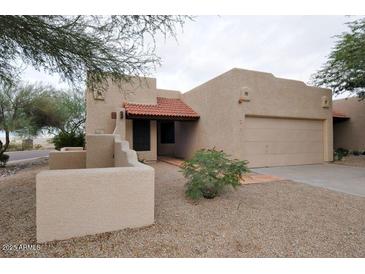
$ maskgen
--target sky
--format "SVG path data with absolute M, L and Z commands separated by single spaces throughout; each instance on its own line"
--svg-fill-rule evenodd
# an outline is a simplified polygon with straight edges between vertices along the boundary
M 308 83 L 311 75 L 322 66 L 335 43 L 334 36 L 348 29 L 345 23 L 356 19 L 358 17 L 338 16 L 198 16 L 192 21 L 187 22 L 182 29 L 178 27 L 176 39 L 169 37 L 165 39 L 161 37 L 157 39 L 156 54 L 162 58 L 162 65 L 150 76 L 157 78 L 157 88 L 178 90 L 185 92 L 235 67 L 272 73 L 277 77 L 299 80 Z M 66 86 L 57 75 L 51 76 L 43 72 L 38 72 L 31 68 L 27 68 L 23 76 L 23 80 L 31 82 L 41 81 L 61 87 Z

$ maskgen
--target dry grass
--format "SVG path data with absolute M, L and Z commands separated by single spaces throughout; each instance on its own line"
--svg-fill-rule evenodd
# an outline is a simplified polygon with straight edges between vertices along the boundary
M 184 179 L 176 167 L 163 163 L 153 164 L 156 170 L 155 225 L 138 229 L 131 229 L 39 245 L 41 250 L 34 252 L 4 252 L 0 254 L 9 257 L 365 257 L 365 199 L 324 189 L 287 181 L 246 185 L 242 186 L 236 191 L 229 191 L 220 197 L 210 200 L 203 200 L 196 204 L 184 198 Z M 0 223 L 0 244 L 35 244 L 35 174 L 42 168 L 37 167 L 22 171 L 15 175 L 0 180 L 0 215 L 2 219 Z

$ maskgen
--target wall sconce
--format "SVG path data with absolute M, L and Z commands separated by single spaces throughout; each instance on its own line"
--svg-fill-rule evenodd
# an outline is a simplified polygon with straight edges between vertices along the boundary
M 238 101 L 239 103 L 240 104 L 244 102 L 249 102 L 250 100 L 249 93 L 250 89 L 247 87 L 242 87 L 240 91 L 240 96 Z
M 330 101 L 328 97 L 326 96 L 322 96 L 321 100 L 321 104 L 323 108 L 329 108 L 330 106 Z

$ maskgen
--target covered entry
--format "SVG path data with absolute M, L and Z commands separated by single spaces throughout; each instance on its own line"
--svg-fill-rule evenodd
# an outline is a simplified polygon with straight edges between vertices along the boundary
M 136 150 L 141 159 L 150 160 L 156 160 L 158 155 L 163 155 L 174 156 L 174 152 L 176 136 L 175 126 L 177 121 L 195 121 L 199 119 L 199 115 L 181 100 L 176 98 L 169 98 L 157 97 L 157 105 L 127 103 L 124 105 L 126 113 L 126 117 L 128 121 L 126 135 L 131 147 Z
M 268 117 L 254 117 L 247 116 L 245 120 L 244 143 L 244 156 L 250 163 L 251 167 L 279 166 L 286 165 L 295 165 L 321 163 L 324 161 L 324 143 L 323 120 L 299 119 L 278 118 Z

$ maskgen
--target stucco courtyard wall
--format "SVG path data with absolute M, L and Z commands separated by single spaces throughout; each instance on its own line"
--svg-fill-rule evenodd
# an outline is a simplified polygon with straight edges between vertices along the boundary
M 36 199 L 37 227 L 37 242 L 43 242 L 64 239 L 98 233 L 117 230 L 129 227 L 139 227 L 154 223 L 154 169 L 145 165 L 136 167 L 126 167 L 91 169 L 56 170 L 44 171 L 38 174 L 36 187 L 37 191 Z
M 93 168 L 114 167 L 114 134 L 90 134 L 86 136 L 86 146 L 87 150 L 86 161 L 86 168 Z
M 90 135 L 89 141 L 97 146 L 90 148 L 93 156 L 98 156 L 96 152 L 102 146 L 108 145 L 112 139 L 112 151 L 107 149 L 101 153 L 110 152 L 109 157 L 102 156 L 98 158 L 98 162 L 91 162 L 101 166 L 111 165 L 105 168 L 85 168 L 87 155 L 84 159 L 84 166 L 78 169 L 41 171 L 37 176 L 36 181 L 37 241 L 42 242 L 65 239 L 92 234 L 117 230 L 129 227 L 138 227 L 152 224 L 154 220 L 154 169 L 139 162 L 135 151 L 130 149 L 128 142 L 124 140 L 117 134 Z M 58 162 L 63 163 L 73 155 L 88 154 L 88 151 L 79 151 L 55 152 L 54 155 L 59 155 Z M 59 164 L 54 166 L 65 168 Z M 119 124 L 124 122 L 116 120 Z
M 271 74 L 267 73 L 237 69 L 233 69 L 205 83 L 182 95 L 182 100 L 199 113 L 200 117 L 197 123 L 185 122 L 178 122 L 177 131 L 176 156 L 188 159 L 198 149 L 215 147 L 224 151 L 236 158 L 245 159 L 245 135 L 246 117 L 261 117 L 291 119 L 304 119 L 321 121 L 323 125 L 323 161 L 331 161 L 333 150 L 331 91 L 327 89 L 318 88 L 307 86 L 303 82 L 277 78 Z M 329 102 L 328 107 L 323 108 L 322 103 L 324 96 Z M 238 99 L 243 99 L 240 104 Z M 266 164 L 270 165 L 269 159 Z
M 351 98 L 336 100 L 333 101 L 333 110 L 343 113 L 351 119 L 340 122 L 336 122 L 334 125 L 334 148 L 345 148 L 351 150 L 365 150 L 365 100 L 361 101 L 356 97 L 351 97 Z
M 69 150 L 71 151 L 51 151 L 49 154 L 49 169 L 53 170 L 56 169 L 79 169 L 86 168 L 86 151 L 84 150 L 73 150 L 75 151 Z

